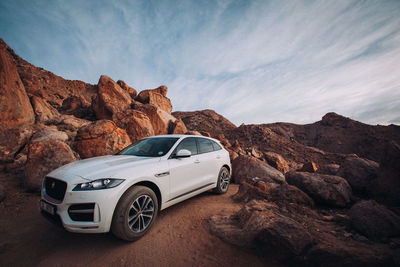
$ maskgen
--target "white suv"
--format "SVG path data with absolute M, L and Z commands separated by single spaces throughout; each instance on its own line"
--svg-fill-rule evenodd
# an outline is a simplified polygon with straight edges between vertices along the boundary
M 231 172 L 229 154 L 217 140 L 205 137 L 185 135 L 163 135 L 143 139 L 114 155 L 97 157 L 74 162 L 61 167 L 48 174 L 43 181 L 42 196 L 40 203 L 41 212 L 44 216 L 61 221 L 64 228 L 71 232 L 90 233 L 103 233 L 111 230 L 116 236 L 124 240 L 133 241 L 143 236 L 150 228 L 156 219 L 158 211 L 213 188 L 218 193 L 224 193 L 228 190 Z

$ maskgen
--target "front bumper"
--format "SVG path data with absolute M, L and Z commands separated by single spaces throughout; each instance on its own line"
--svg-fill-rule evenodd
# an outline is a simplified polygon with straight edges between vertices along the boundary
M 41 213 L 47 217 L 51 217 L 55 218 L 55 221 L 61 221 L 62 226 L 68 231 L 82 233 L 102 233 L 109 232 L 115 207 L 120 197 L 120 191 L 119 186 L 112 188 L 100 190 L 86 191 L 71 191 L 76 185 L 68 183 L 65 195 L 62 201 L 59 201 L 46 194 L 46 190 L 42 190 L 42 200 L 54 207 L 54 214 L 49 213 L 49 210 L 46 211 L 41 204 Z M 92 213 L 88 220 L 86 215 L 84 220 L 77 220 L 77 215 L 84 213 L 85 212 Z M 79 211 L 79 207 L 84 207 L 90 205 L 90 209 L 85 208 Z

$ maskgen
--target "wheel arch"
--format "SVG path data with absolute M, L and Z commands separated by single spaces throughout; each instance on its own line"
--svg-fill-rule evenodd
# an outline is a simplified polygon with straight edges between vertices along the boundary
M 161 208 L 162 198 L 161 192 L 159 188 L 154 182 L 148 181 L 141 181 L 132 185 L 128 190 L 133 187 L 138 186 L 144 186 L 149 188 L 156 194 L 157 198 L 158 206 L 158 210 L 162 209 Z

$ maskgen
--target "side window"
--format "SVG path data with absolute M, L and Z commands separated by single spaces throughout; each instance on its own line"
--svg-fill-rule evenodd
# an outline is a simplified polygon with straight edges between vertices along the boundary
M 217 142 L 213 141 L 211 141 L 213 145 L 214 151 L 221 150 L 222 148 Z
M 205 153 L 214 151 L 213 145 L 211 141 L 208 139 L 202 138 L 198 138 L 197 141 L 198 141 L 199 149 L 199 153 Z
M 189 137 L 184 139 L 183 139 L 179 145 L 177 147 L 175 151 L 177 152 L 178 151 L 182 149 L 186 149 L 190 151 L 192 155 L 194 155 L 198 154 L 196 141 L 194 137 Z

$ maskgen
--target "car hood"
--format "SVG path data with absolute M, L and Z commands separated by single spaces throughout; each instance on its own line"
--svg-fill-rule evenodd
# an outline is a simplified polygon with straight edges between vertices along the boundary
M 55 170 L 48 174 L 48 176 L 59 178 L 64 178 L 73 176 L 82 178 L 86 180 L 92 180 L 102 178 L 114 178 L 115 174 L 122 168 L 140 166 L 144 164 L 148 164 L 158 162 L 160 161 L 160 158 L 146 157 L 142 157 L 122 155 L 111 155 L 107 156 L 96 157 L 77 161 L 76 161 L 63 166 Z

